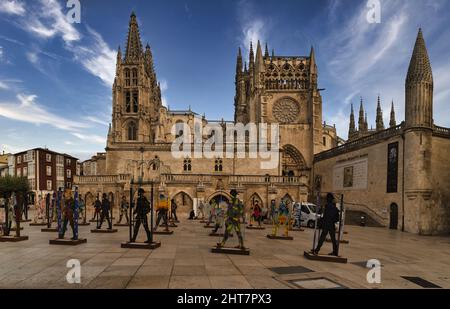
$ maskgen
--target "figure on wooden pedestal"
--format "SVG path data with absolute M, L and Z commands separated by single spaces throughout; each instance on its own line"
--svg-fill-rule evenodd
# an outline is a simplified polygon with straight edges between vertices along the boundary
M 218 230 L 222 228 L 224 224 L 225 216 L 225 210 L 221 208 L 221 207 L 219 204 L 215 203 L 215 206 L 213 210 L 213 214 L 215 225 L 213 230 L 212 233 L 215 234 L 219 231 Z
M 94 203 L 94 213 L 92 218 L 91 221 L 97 221 L 97 225 L 100 217 L 100 216 L 102 205 L 102 204 L 99 198 L 99 195 L 97 195 L 96 200 Z
M 123 216 L 125 216 L 126 220 L 126 223 L 129 224 L 129 220 L 128 211 L 129 207 L 128 202 L 125 196 L 125 194 L 122 198 L 120 206 L 119 222 L 118 220 L 117 224 L 121 224 Z
M 204 209 L 205 208 L 204 204 L 202 200 L 200 200 L 199 203 L 198 208 L 197 219 L 199 219 L 204 220 L 205 216 Z
M 59 239 L 64 239 L 67 228 L 68 222 L 72 230 L 72 236 L 71 240 L 78 240 L 78 237 L 74 221 L 75 221 L 74 214 L 75 216 L 75 211 L 77 206 L 74 198 L 70 189 L 65 189 L 63 200 L 61 201 L 62 213 L 62 225 L 59 231 Z
M 136 204 L 136 207 L 133 212 L 136 220 L 135 223 L 133 235 L 131 241 L 132 243 L 136 242 L 140 226 L 143 225 L 147 235 L 147 239 L 146 243 L 150 243 L 151 237 L 151 232 L 148 225 L 147 215 L 150 213 L 150 203 L 144 195 L 144 191 L 141 187 L 138 191 L 138 196 Z
M 225 244 L 233 230 L 235 231 L 238 237 L 239 241 L 239 245 L 237 248 L 245 250 L 244 241 L 241 230 L 241 218 L 243 218 L 244 212 L 244 206 L 242 202 L 237 198 L 238 192 L 234 189 L 229 193 L 232 197 L 227 209 L 225 223 L 225 231 L 224 236 L 222 242 L 217 244 L 217 248 L 222 248 Z
M 252 211 L 250 218 L 250 222 L 249 226 L 252 227 L 254 221 L 258 223 L 258 227 L 261 227 L 261 215 L 262 217 L 261 206 L 260 208 L 259 203 L 256 199 L 253 204 L 251 209 Z
M 99 226 L 98 224 L 97 229 L 101 229 L 104 221 L 106 218 L 108 225 L 108 229 L 111 230 L 112 230 L 112 219 L 110 216 L 111 206 L 106 194 L 107 193 L 103 193 L 102 197 L 101 208 L 101 216 Z
M 329 234 L 332 242 L 333 250 L 329 255 L 334 256 L 338 256 L 338 245 L 336 239 L 336 230 L 335 225 L 340 219 L 339 215 L 339 211 L 335 203 L 333 194 L 328 193 L 326 199 L 327 199 L 326 204 L 323 215 L 322 222 L 322 232 L 320 236 L 319 241 L 316 248 L 312 250 L 312 253 L 316 255 L 319 254 L 321 248 L 328 234 Z
M 290 214 L 289 207 L 287 204 L 288 202 L 284 200 L 281 200 L 279 207 L 275 212 L 273 215 L 273 222 L 274 224 L 273 229 L 272 236 L 277 236 L 278 231 L 279 227 L 284 228 L 284 232 L 283 236 L 288 238 L 289 234 L 289 228 Z
M 156 231 L 162 220 L 162 223 L 165 227 L 165 231 L 169 231 L 168 213 L 169 207 L 169 202 L 165 195 L 161 193 L 159 196 L 159 200 L 158 200 L 156 212 L 157 214 L 157 220 L 155 226 L 154 231 Z
M 177 214 L 177 207 L 178 207 L 175 200 L 173 198 L 171 201 L 171 219 L 175 221 L 178 221 Z

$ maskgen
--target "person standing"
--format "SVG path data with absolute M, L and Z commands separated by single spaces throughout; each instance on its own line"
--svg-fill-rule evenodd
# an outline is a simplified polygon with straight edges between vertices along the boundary
M 97 227 L 97 229 L 101 229 L 103 223 L 105 219 L 105 217 L 108 223 L 108 229 L 111 230 L 112 228 L 112 221 L 109 214 L 110 210 L 110 203 L 105 193 L 104 192 L 102 196 L 101 209 L 101 216 L 100 223 Z
M 100 214 L 102 204 L 99 199 L 99 195 L 97 195 L 96 201 L 94 203 L 94 214 L 92 220 L 93 221 L 98 221 Z
M 323 244 L 328 234 L 329 234 L 332 242 L 333 248 L 333 252 L 328 255 L 337 256 L 338 254 L 338 247 L 335 235 L 336 235 L 335 225 L 339 220 L 339 211 L 336 206 L 334 202 L 334 197 L 332 193 L 328 193 L 326 199 L 326 204 L 323 216 L 322 223 L 322 232 L 317 246 L 312 252 L 313 254 L 318 255 Z

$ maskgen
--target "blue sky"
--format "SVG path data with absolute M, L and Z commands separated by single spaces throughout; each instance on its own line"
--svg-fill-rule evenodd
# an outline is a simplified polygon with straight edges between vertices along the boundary
M 450 75 L 450 20 L 447 16 L 450 9 L 450 0 L 381 0 L 381 24 L 367 23 L 367 0 L 335 0 L 326 1 L 262 0 L 161 0 L 143 1 L 81 0 L 81 24 L 70 24 L 66 18 L 66 0 L 0 0 L 0 150 L 14 152 L 33 147 L 47 147 L 86 159 L 95 152 L 104 150 L 108 124 L 111 120 L 111 86 L 114 76 L 117 47 L 125 44 L 130 13 L 134 10 L 137 15 L 144 44 L 148 42 L 152 48 L 158 77 L 162 85 L 164 101 L 173 109 L 186 109 L 190 106 L 196 112 L 205 114 L 210 119 L 233 119 L 234 79 L 237 48 L 241 46 L 247 54 L 250 40 L 267 42 L 277 55 L 308 55 L 311 44 L 315 47 L 318 64 L 320 88 L 327 88 L 323 93 L 324 120 L 337 126 L 339 135 L 346 138 L 351 103 L 359 107 L 359 98 L 363 96 L 370 124 L 374 126 L 377 94 L 381 95 L 386 125 L 389 121 L 390 102 L 394 99 L 398 121 L 404 120 L 404 82 L 418 27 L 423 28 L 434 72 L 435 86 L 434 116 L 436 124 L 450 127 Z

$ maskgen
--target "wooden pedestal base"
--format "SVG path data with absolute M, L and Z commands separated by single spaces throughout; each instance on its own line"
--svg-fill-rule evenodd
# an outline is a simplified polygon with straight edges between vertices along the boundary
M 315 255 L 310 252 L 304 251 L 304 255 L 307 259 L 311 260 L 327 262 L 338 263 L 346 264 L 347 262 L 347 258 L 333 256 L 325 255 Z
M 342 239 L 338 242 L 341 244 L 349 244 L 349 241 L 347 240 Z M 327 238 L 326 241 L 327 243 L 331 243 L 331 239 L 329 238 Z M 337 242 L 337 239 L 336 240 Z
M 92 228 L 91 233 L 115 233 L 119 231 L 116 229 L 93 229 Z
M 224 234 L 222 233 L 210 233 L 209 236 L 214 237 L 224 237 Z M 233 234 L 231 234 L 227 237 L 233 237 Z
M 153 234 L 158 235 L 171 235 L 175 232 L 171 231 L 161 230 L 163 231 L 153 231 Z
M 85 239 L 72 240 L 70 239 L 55 239 L 53 240 L 49 240 L 49 244 L 52 245 L 61 245 L 70 246 L 74 246 L 82 244 L 87 243 L 87 240 Z
M 248 248 L 242 249 L 238 248 L 222 247 L 213 247 L 211 250 L 212 253 L 226 254 L 239 255 L 250 255 L 250 249 Z
M 291 236 L 280 236 L 270 235 L 271 234 L 267 235 L 267 238 L 271 239 L 284 240 L 293 240 L 295 239 Z
M 46 232 L 57 233 L 58 231 L 58 229 L 56 228 L 45 228 L 41 229 L 41 232 Z
M 213 228 L 216 226 L 212 225 L 205 225 L 204 228 L 207 229 Z
M 30 238 L 27 236 L 22 236 L 18 237 L 14 236 L 0 236 L 0 242 L 19 242 L 28 240 Z
M 129 223 L 119 223 L 121 224 L 117 223 L 112 226 L 121 227 L 129 227 Z
M 304 230 L 305 229 L 299 228 L 291 228 L 289 231 L 303 232 Z
M 29 226 L 47 226 L 47 223 L 30 223 Z
M 161 242 L 144 243 L 140 243 L 132 242 L 134 243 L 128 242 L 126 242 L 121 244 L 121 248 L 140 249 L 155 249 L 160 247 L 161 246 Z
M 90 226 L 90 223 L 88 222 L 84 223 L 78 223 L 78 226 Z
M 265 230 L 265 227 L 259 226 L 248 226 L 245 228 L 252 230 Z

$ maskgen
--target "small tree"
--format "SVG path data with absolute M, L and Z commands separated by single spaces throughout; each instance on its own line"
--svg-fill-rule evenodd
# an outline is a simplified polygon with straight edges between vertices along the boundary
M 9 199 L 14 191 L 16 194 L 17 204 L 15 209 L 14 209 L 16 217 L 16 236 L 20 236 L 20 221 L 22 214 L 22 206 L 24 198 L 29 190 L 29 186 L 28 181 L 26 177 L 22 177 L 10 176 L 9 175 L 4 177 L 0 177 L 0 195 L 5 198 L 5 224 L 4 235 L 9 236 L 10 228 L 8 212 L 9 212 Z

